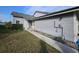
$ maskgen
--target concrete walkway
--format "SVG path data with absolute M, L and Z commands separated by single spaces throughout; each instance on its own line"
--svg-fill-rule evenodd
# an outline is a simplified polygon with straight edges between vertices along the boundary
M 39 38 L 45 42 L 58 50 L 63 53 L 78 53 L 78 51 L 77 50 L 70 47 L 66 45 L 56 41 L 43 35 L 42 35 L 39 33 L 32 31 L 28 30 L 28 31 Z

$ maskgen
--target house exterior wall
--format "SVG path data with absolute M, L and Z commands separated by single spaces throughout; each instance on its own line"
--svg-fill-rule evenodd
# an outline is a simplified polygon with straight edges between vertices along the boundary
M 79 22 L 76 14 L 74 14 L 74 42 L 76 42 L 79 38 L 78 36 L 79 30 L 78 31 L 79 26 L 78 28 Z
M 24 23 L 23 24 L 24 30 L 28 30 L 29 29 L 29 25 L 28 21 L 24 20 Z
M 24 18 L 14 17 L 13 18 L 13 24 L 16 24 L 17 21 L 19 21 L 19 24 L 23 24 L 24 20 L 23 22 Z
M 54 21 L 58 22 L 58 19 L 60 18 L 55 18 L 57 19 L 51 19 L 39 21 L 35 21 L 35 30 L 41 31 L 55 36 L 61 36 L 61 29 L 57 28 L 58 29 L 54 28 L 54 22 Z M 56 24 L 55 26 L 57 26 L 57 23 Z M 56 33 L 56 31 L 57 31 L 57 32 Z
M 27 20 L 23 18 L 15 17 L 13 17 L 13 22 L 11 23 L 16 24 L 17 21 L 19 21 L 19 24 L 23 24 L 24 31 L 25 29 L 26 31 L 29 27 L 29 24 Z
M 74 15 L 72 15 L 68 16 L 70 15 L 62 17 L 61 24 L 63 28 L 63 34 L 66 40 L 74 42 Z
M 63 34 L 65 38 L 65 40 L 68 40 L 74 42 L 74 20 L 77 18 L 74 18 L 74 15 L 65 15 L 67 16 L 62 16 L 60 21 L 60 17 L 53 18 L 44 20 L 35 21 L 35 30 L 49 34 L 53 35 L 54 36 L 62 36 L 62 33 L 63 33 Z M 58 26 L 61 25 L 61 27 L 63 27 L 63 32 L 62 31 L 62 28 L 61 28 Z M 59 28 L 54 28 L 57 27 Z M 55 21 L 55 25 L 54 23 Z M 76 26 L 76 25 L 75 24 L 75 26 Z M 76 30 L 75 29 L 75 31 L 76 31 Z

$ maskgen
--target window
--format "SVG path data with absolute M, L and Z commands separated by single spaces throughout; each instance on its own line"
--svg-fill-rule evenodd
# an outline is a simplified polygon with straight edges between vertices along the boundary
M 19 21 L 16 21 L 16 24 L 19 24 Z

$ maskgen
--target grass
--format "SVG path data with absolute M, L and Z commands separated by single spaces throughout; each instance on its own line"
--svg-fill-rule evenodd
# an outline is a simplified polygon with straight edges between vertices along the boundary
M 18 31 L 20 32 L 16 32 L 8 33 L 8 35 L 3 33 L 4 34 L 0 34 L 0 52 L 4 53 L 2 52 L 7 53 L 13 53 L 17 52 L 18 53 L 23 53 L 23 52 L 27 53 L 25 52 L 30 53 L 49 53 L 47 52 L 56 53 L 60 52 L 56 49 L 47 44 L 33 35 L 31 33 L 24 31 Z M 1 38 L 1 36 L 2 36 L 2 37 Z

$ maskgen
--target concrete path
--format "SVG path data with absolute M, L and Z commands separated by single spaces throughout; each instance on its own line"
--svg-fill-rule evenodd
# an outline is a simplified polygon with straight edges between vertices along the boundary
M 56 41 L 43 35 L 42 35 L 39 33 L 32 31 L 28 30 L 28 31 L 39 38 L 45 42 L 58 50 L 63 53 L 78 53 L 78 51 L 77 50 L 70 47 L 66 45 Z

